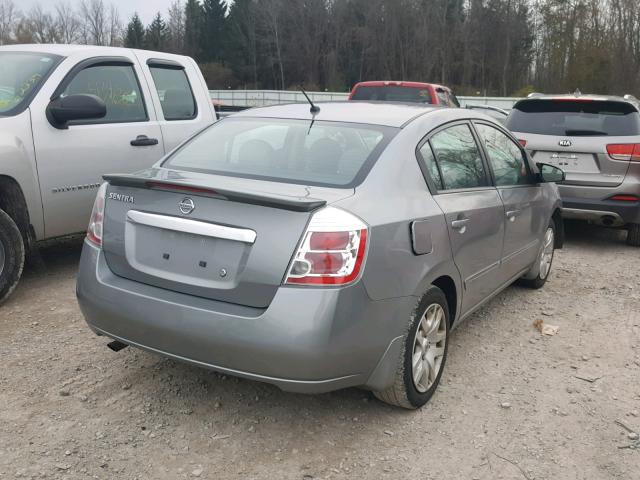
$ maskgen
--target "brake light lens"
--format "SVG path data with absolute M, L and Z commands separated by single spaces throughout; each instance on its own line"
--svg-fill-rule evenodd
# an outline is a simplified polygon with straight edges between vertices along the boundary
M 102 244 L 104 213 L 106 197 L 107 183 L 103 183 L 97 192 L 87 231 L 87 240 L 97 246 L 101 248 Z
M 295 255 L 287 276 L 285 283 L 295 285 L 346 285 L 356 280 L 360 274 L 363 266 L 368 235 L 368 229 L 365 223 L 357 217 L 343 210 L 333 207 L 326 207 L 313 215 L 304 235 L 304 239 Z
M 518 140 L 522 147 L 526 147 L 527 143 L 527 140 L 523 139 L 518 139 Z
M 607 152 L 612 158 L 616 160 L 631 161 L 640 161 L 640 144 L 611 144 L 607 146 Z
M 620 195 L 615 195 L 609 198 L 609 200 L 615 201 L 634 202 L 639 202 L 640 198 L 634 195 L 630 195 L 618 194 Z

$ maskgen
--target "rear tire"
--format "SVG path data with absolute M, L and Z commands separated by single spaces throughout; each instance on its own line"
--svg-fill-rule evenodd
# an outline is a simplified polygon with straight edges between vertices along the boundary
M 378 399 L 388 404 L 408 409 L 418 409 L 428 402 L 435 392 L 439 384 L 445 365 L 448 348 L 450 321 L 448 305 L 445 294 L 438 287 L 431 287 L 418 303 L 408 322 L 407 333 L 405 337 L 400 355 L 393 385 L 385 390 L 373 392 Z M 417 381 L 413 378 L 419 377 Z
M 627 243 L 628 245 L 636 247 L 640 247 L 640 224 L 630 224 L 628 228 Z
M 526 278 L 526 276 L 518 280 L 519 284 L 527 288 L 538 289 L 542 288 L 546 283 L 549 277 L 551 270 L 555 251 L 556 233 L 556 227 L 555 222 L 553 219 L 550 223 L 543 239 L 543 244 L 540 252 L 532 269 L 538 270 L 535 278 Z M 551 242 L 549 246 L 549 241 Z
M 0 304 L 2 304 L 11 294 L 17 285 L 23 270 L 25 258 L 25 250 L 23 238 L 17 226 L 11 217 L 7 213 L 0 209 Z

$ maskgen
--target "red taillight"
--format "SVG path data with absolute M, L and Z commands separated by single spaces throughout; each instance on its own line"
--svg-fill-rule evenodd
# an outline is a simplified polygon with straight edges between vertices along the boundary
M 104 214 L 107 184 L 103 183 L 97 192 L 96 197 L 90 218 L 89 225 L 87 231 L 87 239 L 96 246 L 101 247 L 102 243 L 103 230 Z
M 639 202 L 640 198 L 634 195 L 630 195 L 618 194 L 620 195 L 615 195 L 609 198 L 609 200 L 615 201 L 632 202 Z
M 523 139 L 518 139 L 518 140 L 521 145 L 521 146 L 526 147 L 527 143 L 527 140 Z
M 296 253 L 286 279 L 285 283 L 297 285 L 344 285 L 352 282 L 357 279 L 362 269 L 366 248 L 368 230 L 365 224 L 358 218 L 343 210 L 332 207 L 327 207 L 314 214 L 304 235 L 303 241 Z
M 607 147 L 607 152 L 612 158 L 616 160 L 631 161 L 640 161 L 640 144 L 608 144 Z

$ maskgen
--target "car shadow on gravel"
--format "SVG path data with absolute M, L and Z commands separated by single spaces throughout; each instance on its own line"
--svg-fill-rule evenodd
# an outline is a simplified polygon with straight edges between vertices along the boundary
M 589 247 L 597 248 L 602 247 L 621 246 L 626 248 L 626 239 L 627 233 L 625 229 L 608 228 L 592 224 L 582 221 L 565 220 L 565 227 L 566 241 L 565 248 L 571 248 L 572 246 Z

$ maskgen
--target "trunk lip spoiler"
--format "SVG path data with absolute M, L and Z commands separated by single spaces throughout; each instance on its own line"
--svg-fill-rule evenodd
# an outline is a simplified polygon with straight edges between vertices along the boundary
M 315 198 L 295 197 L 280 196 L 248 191 L 235 190 L 220 188 L 199 184 L 184 183 L 179 180 L 171 180 L 157 179 L 127 174 L 111 174 L 102 176 L 104 180 L 113 186 L 134 187 L 138 188 L 155 189 L 166 186 L 166 190 L 171 191 L 171 187 L 175 187 L 175 192 L 187 195 L 199 196 L 231 201 L 298 212 L 311 212 L 327 205 L 327 201 Z M 182 187 L 197 190 L 193 192 L 181 191 Z

